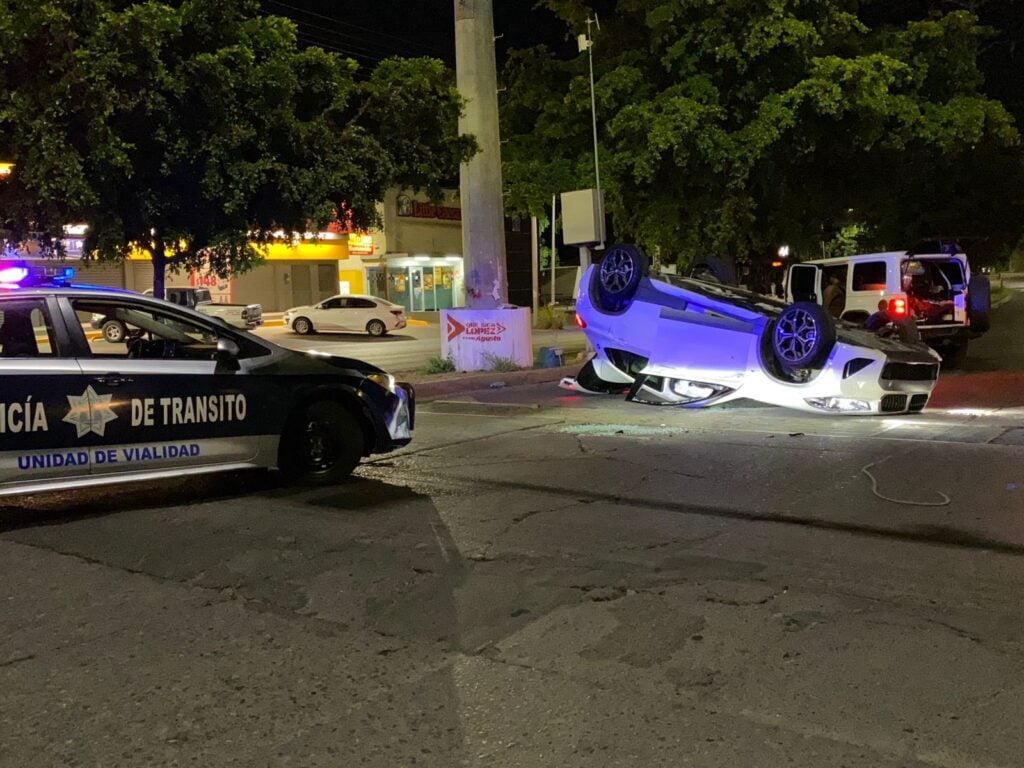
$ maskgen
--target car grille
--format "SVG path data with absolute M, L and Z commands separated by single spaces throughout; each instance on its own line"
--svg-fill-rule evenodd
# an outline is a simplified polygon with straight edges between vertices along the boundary
M 902 394 L 888 394 L 881 397 L 880 411 L 884 413 L 901 412 L 906 410 L 907 396 Z
M 889 362 L 884 365 L 881 374 L 882 380 L 929 381 L 934 381 L 938 378 L 939 365 L 935 363 L 911 363 Z
M 910 412 L 918 412 L 924 409 L 928 399 L 928 396 L 924 394 L 916 394 L 911 396 L 910 400 L 909 409 Z

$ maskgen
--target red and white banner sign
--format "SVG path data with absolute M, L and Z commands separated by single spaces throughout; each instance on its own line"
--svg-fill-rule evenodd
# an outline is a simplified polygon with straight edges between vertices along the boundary
M 532 366 L 532 345 L 530 313 L 528 308 L 516 309 L 490 310 L 452 309 L 442 311 L 442 324 L 444 331 L 442 339 L 442 357 L 452 357 L 459 371 L 489 370 L 494 368 L 496 358 L 511 360 L 523 368 Z

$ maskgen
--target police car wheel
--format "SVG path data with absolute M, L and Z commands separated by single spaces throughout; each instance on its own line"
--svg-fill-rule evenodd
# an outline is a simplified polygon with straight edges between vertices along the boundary
M 127 334 L 127 330 L 124 324 L 116 320 L 108 320 L 102 326 L 102 333 L 105 340 L 110 343 L 120 343 L 124 341 Z
M 313 326 L 310 320 L 304 317 L 298 317 L 293 323 L 292 327 L 295 332 L 301 335 L 307 335 L 313 333 Z
M 362 431 L 357 421 L 343 405 L 329 401 L 320 401 L 309 406 L 299 419 L 294 420 L 283 437 L 281 446 L 280 467 L 290 481 L 316 485 L 340 482 L 349 476 L 361 459 Z
M 368 334 L 372 336 L 383 336 L 387 330 L 385 324 L 379 320 L 371 320 L 366 327 Z

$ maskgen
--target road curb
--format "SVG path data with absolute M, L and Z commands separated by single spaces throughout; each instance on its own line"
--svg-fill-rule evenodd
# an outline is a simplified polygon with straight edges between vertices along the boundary
M 500 384 L 501 388 L 559 381 L 562 377 L 575 375 L 579 368 L 579 364 L 558 367 L 507 372 L 468 373 L 455 378 L 436 380 L 411 380 L 416 389 L 417 401 L 426 402 L 457 395 L 495 388 Z

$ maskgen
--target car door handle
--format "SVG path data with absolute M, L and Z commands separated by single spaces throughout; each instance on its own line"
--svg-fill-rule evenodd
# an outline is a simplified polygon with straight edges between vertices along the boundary
M 108 374 L 106 375 L 98 376 L 94 377 L 94 381 L 102 385 L 113 387 L 122 386 L 120 385 L 133 383 L 133 378 L 112 374 Z

